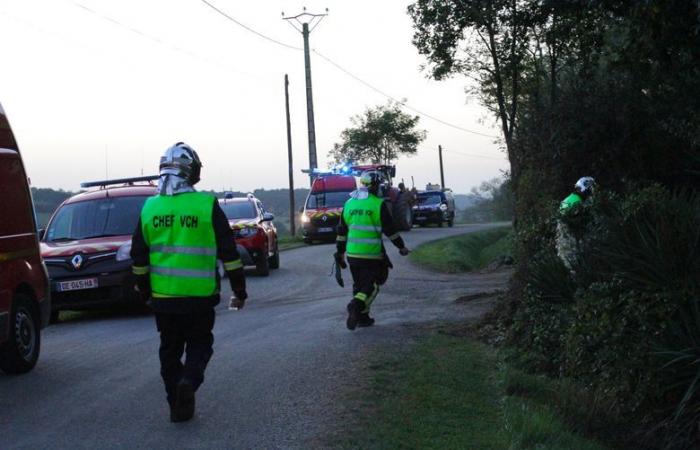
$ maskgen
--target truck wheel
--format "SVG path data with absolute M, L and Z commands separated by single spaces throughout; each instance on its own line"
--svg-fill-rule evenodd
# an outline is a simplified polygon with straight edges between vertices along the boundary
M 412 213 L 411 208 L 409 203 L 409 199 L 407 195 L 400 195 L 395 205 L 394 203 L 392 210 L 394 221 L 396 228 L 401 231 L 409 231 L 412 226 Z
M 278 246 L 276 244 L 275 249 L 275 251 L 272 257 L 269 258 L 269 268 L 272 269 L 279 269 L 280 263 L 280 258 Z
M 11 312 L 9 338 L 0 348 L 0 369 L 9 374 L 17 374 L 29 372 L 36 364 L 40 350 L 40 322 L 37 311 L 30 297 L 24 294 L 17 294 L 14 298 Z
M 270 266 L 269 261 L 266 250 L 263 250 L 259 256 L 256 262 L 256 274 L 260 276 L 268 276 L 270 272 Z

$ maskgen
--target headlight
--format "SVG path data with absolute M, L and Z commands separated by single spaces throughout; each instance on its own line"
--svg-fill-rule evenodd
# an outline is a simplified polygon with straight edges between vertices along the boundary
M 301 221 L 302 223 L 306 223 L 310 222 L 310 219 L 308 215 L 304 214 L 303 213 L 301 217 Z
M 116 258 L 117 261 L 125 261 L 131 259 L 130 254 L 130 253 L 132 246 L 132 242 L 130 241 L 120 246 L 117 251 Z
M 251 227 L 244 227 L 239 230 L 239 236 L 242 237 L 247 237 L 254 236 L 258 232 L 257 228 Z
M 440 205 L 440 210 L 443 211 L 443 212 L 448 210 L 448 206 L 444 203 Z
M 413 205 L 412 210 L 418 210 L 419 209 L 418 206 L 414 206 Z

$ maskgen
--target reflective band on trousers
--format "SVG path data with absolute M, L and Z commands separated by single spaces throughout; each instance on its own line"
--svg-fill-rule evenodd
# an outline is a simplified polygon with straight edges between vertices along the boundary
M 172 246 L 157 245 L 151 247 L 149 251 L 157 253 L 178 254 L 195 255 L 216 256 L 216 249 L 212 248 L 204 247 L 173 246 Z
M 356 230 L 371 231 L 378 232 L 382 231 L 377 227 L 372 225 L 364 225 L 351 224 L 348 228 L 352 230 Z
M 381 244 L 382 240 L 381 238 L 348 238 L 348 243 L 369 244 Z
M 156 275 L 171 276 L 190 278 L 202 278 L 215 277 L 216 273 L 214 270 L 179 269 L 173 268 L 151 266 L 151 273 Z

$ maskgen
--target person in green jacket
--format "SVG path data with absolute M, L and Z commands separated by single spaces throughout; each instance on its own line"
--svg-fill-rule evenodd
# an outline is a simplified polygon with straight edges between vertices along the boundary
M 213 353 L 213 329 L 215 318 L 214 307 L 220 302 L 220 279 L 216 260 L 221 261 L 234 294 L 230 302 L 238 309 L 243 307 L 247 297 L 243 265 L 236 248 L 235 238 L 224 213 L 213 195 L 196 191 L 193 186 L 200 180 L 201 163 L 196 152 L 186 144 L 179 142 L 166 150 L 160 162 L 159 194 L 147 199 L 142 209 L 140 219 L 132 237 L 131 257 L 138 291 L 154 310 L 157 329 L 160 333 L 160 350 L 161 372 L 170 409 L 170 419 L 174 422 L 188 421 L 194 416 L 195 393 L 204 380 L 204 371 Z M 184 365 L 181 359 L 185 353 Z
M 572 272 L 577 257 L 580 244 L 580 233 L 578 232 L 576 224 L 580 223 L 581 212 L 585 201 L 593 195 L 595 188 L 595 179 L 589 176 L 579 178 L 574 187 L 574 191 L 561 202 L 559 210 L 560 216 L 557 226 L 556 241 L 557 254 L 568 269 Z
M 388 270 L 392 267 L 385 250 L 382 239 L 382 234 L 386 235 L 402 256 L 410 254 L 403 240 L 394 227 L 391 213 L 387 205 L 379 195 L 381 176 L 375 171 L 365 171 L 360 178 L 361 188 L 351 193 L 351 198 L 345 203 L 337 231 L 337 245 L 336 262 L 341 267 L 345 267 L 345 253 L 347 255 L 353 279 L 353 298 L 347 306 L 348 315 L 346 325 L 349 330 L 354 330 L 357 326 L 368 327 L 374 325 L 374 320 L 369 314 L 371 304 L 377 296 L 380 286 L 385 283 L 388 277 Z

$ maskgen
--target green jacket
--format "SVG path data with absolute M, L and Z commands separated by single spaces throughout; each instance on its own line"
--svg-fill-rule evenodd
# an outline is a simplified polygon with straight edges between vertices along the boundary
M 345 204 L 343 210 L 343 218 L 348 228 L 347 245 L 347 257 L 371 259 L 383 259 L 382 233 L 381 210 L 383 200 L 371 194 L 366 199 L 359 199 L 351 198 Z
M 578 193 L 572 193 L 561 202 L 560 207 L 560 213 L 565 213 L 566 212 L 575 206 L 582 203 L 583 199 Z
M 216 270 L 217 250 L 216 238 L 212 220 L 213 207 L 216 200 L 214 196 L 204 193 L 193 192 L 170 196 L 160 195 L 147 199 L 141 213 L 142 234 L 150 252 L 150 278 L 153 297 L 209 297 L 215 294 L 217 290 Z

